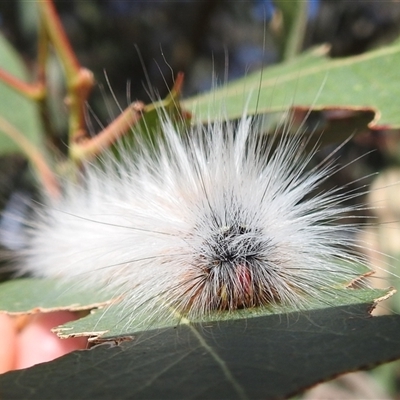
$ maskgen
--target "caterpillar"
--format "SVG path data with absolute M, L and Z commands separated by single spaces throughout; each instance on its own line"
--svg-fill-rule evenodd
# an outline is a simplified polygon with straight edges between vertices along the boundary
M 312 158 L 318 151 L 318 146 L 306 152 L 307 137 L 300 132 L 293 135 L 286 128 L 282 135 L 265 136 L 256 118 L 247 116 L 245 109 L 239 122 L 232 122 L 221 116 L 216 122 L 184 128 L 177 126 L 163 109 L 159 114 L 161 122 L 153 143 L 134 131 L 135 145 L 120 149 L 118 159 L 110 153 L 103 155 L 99 163 L 88 164 L 77 181 L 64 180 L 61 199 L 47 198 L 38 206 L 25 231 L 25 246 L 19 253 L 21 271 L 35 276 L 73 281 L 83 288 L 106 288 L 121 297 L 128 317 L 133 318 L 144 312 L 163 319 L 174 313 L 191 318 L 200 318 L 219 312 L 273 305 L 291 306 L 301 310 L 311 299 L 335 295 L 334 287 L 339 282 L 350 282 L 359 275 L 354 265 L 364 261 L 354 234 L 359 228 L 356 222 L 348 224 L 341 221 L 355 213 L 362 205 L 346 205 L 346 201 L 357 196 L 340 188 L 323 191 L 320 186 L 338 170 L 333 155 L 320 165 L 309 168 Z

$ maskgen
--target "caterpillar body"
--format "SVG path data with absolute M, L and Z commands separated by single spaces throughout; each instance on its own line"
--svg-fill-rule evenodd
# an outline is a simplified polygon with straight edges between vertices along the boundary
M 286 133 L 265 138 L 259 131 L 259 123 L 245 114 L 237 124 L 224 119 L 205 125 L 196 124 L 182 133 L 162 111 L 159 139 L 151 146 L 137 133 L 135 148 L 122 150 L 118 161 L 110 155 L 102 156 L 101 165 L 87 165 L 80 182 L 65 181 L 61 199 L 47 199 L 36 211 L 26 230 L 26 246 L 20 253 L 22 271 L 36 276 L 78 280 L 81 287 L 104 287 L 123 298 L 125 311 L 132 319 L 140 309 L 165 319 L 173 310 L 184 317 L 201 318 L 215 311 L 227 311 L 279 304 L 293 306 L 300 309 L 311 299 L 335 293 L 333 287 L 337 281 L 350 281 L 359 275 L 351 264 L 363 259 L 359 252 L 351 250 L 357 225 L 340 223 L 345 214 L 354 213 L 358 207 L 345 205 L 344 201 L 355 194 L 343 194 L 340 190 L 320 191 L 321 184 L 337 170 L 333 157 L 318 168 L 308 168 L 313 155 L 318 149 L 306 153 L 304 146 L 305 136 Z

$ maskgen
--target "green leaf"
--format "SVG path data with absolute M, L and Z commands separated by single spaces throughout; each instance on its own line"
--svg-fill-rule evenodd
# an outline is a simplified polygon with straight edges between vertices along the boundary
M 366 368 L 400 357 L 400 316 L 386 316 L 370 318 L 366 312 L 367 303 L 284 315 L 274 315 L 234 320 L 225 323 L 215 322 L 179 326 L 175 329 L 158 329 L 135 335 L 132 340 L 123 342 L 118 345 L 104 344 L 85 351 L 76 351 L 51 362 L 40 364 L 26 370 L 10 372 L 0 376 L 1 398 L 14 399 L 72 398 L 119 399 L 218 399 L 287 398 L 313 385 L 347 371 Z
M 209 93 L 193 97 L 182 102 L 182 107 L 192 112 L 196 120 L 205 121 L 221 117 L 221 109 L 224 110 L 224 116 L 229 119 L 241 118 L 244 108 L 248 114 L 259 114 L 284 111 L 291 107 L 298 109 L 327 110 L 342 110 L 360 112 L 375 116 L 368 126 L 373 129 L 391 128 L 390 129 L 400 128 L 400 115 L 395 99 L 400 98 L 400 42 L 398 41 L 389 46 L 353 57 L 334 59 L 327 58 L 328 47 L 324 46 L 308 51 L 290 62 L 280 64 L 258 71 Z
M 262 307 L 231 312 L 215 312 L 200 320 L 188 320 L 170 309 L 164 309 L 160 303 L 160 310 L 156 314 L 153 310 L 148 310 L 144 304 L 143 309 L 135 308 L 135 315 L 130 314 L 123 302 L 113 298 L 112 294 L 101 290 L 91 289 L 79 290 L 71 283 L 59 282 L 55 280 L 27 279 L 20 279 L 7 282 L 0 285 L 0 310 L 13 314 L 20 314 L 38 312 L 49 312 L 59 310 L 88 310 L 101 307 L 101 309 L 81 319 L 68 323 L 57 329 L 63 337 L 78 336 L 93 336 L 92 341 L 102 341 L 121 336 L 129 336 L 141 331 L 165 328 L 173 328 L 177 325 L 181 324 L 201 322 L 219 322 L 221 325 L 232 320 L 256 318 L 261 316 L 278 315 L 284 315 L 298 311 L 293 306 L 271 305 L 267 307 Z M 315 310 L 325 308 L 332 308 L 355 304 L 369 304 L 370 309 L 378 299 L 387 296 L 387 290 L 330 288 L 325 291 L 321 290 L 321 296 L 317 298 L 310 298 L 303 307 L 305 311 Z
M 221 328 L 234 320 L 267 317 L 273 315 L 287 315 L 297 311 L 292 307 L 274 306 L 257 308 L 244 310 L 239 310 L 232 312 L 216 312 L 205 318 L 197 320 L 189 320 L 178 315 L 171 314 L 169 318 L 161 319 L 158 314 L 151 315 L 137 311 L 137 316 L 128 314 L 126 309 L 123 305 L 115 304 L 77 320 L 72 321 L 55 330 L 63 337 L 80 336 L 89 332 L 94 332 L 92 341 L 97 342 L 111 340 L 116 337 L 130 336 L 138 332 L 169 327 L 173 329 L 178 325 L 190 323 L 212 323 L 217 322 Z M 360 304 L 370 304 L 369 309 L 374 304 L 375 300 L 385 296 L 388 291 L 380 290 L 373 290 L 369 289 L 363 290 L 339 289 L 335 291 L 335 297 L 333 298 L 331 293 L 327 294 L 322 294 L 318 300 L 312 298 L 305 308 L 303 312 L 321 309 L 331 309 L 345 305 Z
M 308 309 L 300 312 L 280 306 L 250 309 L 227 313 L 218 312 L 200 321 L 191 321 L 177 316 L 163 320 L 151 320 L 142 313 L 142 319 L 135 318 L 120 304 L 111 302 L 111 295 L 100 291 L 92 290 L 79 291 L 72 285 L 53 280 L 21 279 L 0 284 L 0 309 L 15 314 L 64 309 L 80 310 L 104 307 L 79 320 L 68 323 L 56 329 L 64 337 L 90 335 L 94 342 L 105 343 L 84 351 L 77 351 L 48 363 L 43 363 L 23 371 L 15 371 L 0 376 L 1 395 L 6 398 L 100 398 L 219 398 L 246 399 L 263 397 L 268 398 L 283 398 L 303 390 L 311 385 L 342 373 L 400 357 L 400 346 L 392 347 L 400 340 L 398 334 L 399 317 L 383 317 L 369 318 L 368 312 L 376 301 L 387 296 L 387 291 L 367 289 L 332 289 L 318 299 L 310 299 Z
M 24 279 L 17 279 L 5 282 L 0 285 L 0 310 L 5 311 L 11 314 L 26 314 L 38 312 L 49 312 L 68 309 L 72 311 L 87 310 L 109 304 L 112 296 L 103 291 L 77 289 L 73 285 L 50 279 L 41 279 L 28 278 Z
M 22 133 L 35 145 L 41 146 L 42 138 L 42 131 L 39 112 L 38 108 L 34 101 L 28 99 L 4 83 L 0 81 L 0 116 L 5 119 Z M 28 81 L 28 74 L 21 58 L 4 37 L 0 33 L 0 67 L 21 80 Z M 21 153 L 19 146 L 0 130 L 0 155 L 15 152 Z

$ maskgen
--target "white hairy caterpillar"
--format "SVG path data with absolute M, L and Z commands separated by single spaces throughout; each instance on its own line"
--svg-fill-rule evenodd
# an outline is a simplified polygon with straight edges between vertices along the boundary
M 27 230 L 27 247 L 20 252 L 22 270 L 37 276 L 79 280 L 82 287 L 105 287 L 123 298 L 125 312 L 135 319 L 135 311 L 144 309 L 163 318 L 174 312 L 192 318 L 207 316 L 214 311 L 231 311 L 275 304 L 288 305 L 300 309 L 311 299 L 327 295 L 335 296 L 334 288 L 337 282 L 351 281 L 359 275 L 351 263 L 363 262 L 354 235 L 358 225 L 341 223 L 342 219 L 363 206 L 344 206 L 344 200 L 357 196 L 353 192 L 342 194 L 341 188 L 317 193 L 322 183 L 337 170 L 333 157 L 318 168 L 306 170 L 316 150 L 306 152 L 304 135 L 284 133 L 266 139 L 259 131 L 259 125 L 245 114 L 238 124 L 221 119 L 205 126 L 197 125 L 182 133 L 162 111 L 161 134 L 155 145 L 150 145 L 137 133 L 135 150 L 124 149 L 118 161 L 109 155 L 104 156 L 100 166 L 88 165 L 79 183 L 66 180 L 60 200 L 49 199 L 42 207 L 36 207 L 36 214 Z

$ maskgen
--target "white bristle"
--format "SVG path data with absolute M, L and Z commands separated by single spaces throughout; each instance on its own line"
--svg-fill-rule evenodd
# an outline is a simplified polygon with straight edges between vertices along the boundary
M 205 316 L 216 310 L 233 310 L 271 304 L 289 305 L 300 309 L 311 299 L 330 292 L 337 282 L 350 281 L 358 275 L 351 265 L 362 258 L 351 250 L 356 224 L 346 225 L 340 221 L 346 213 L 354 214 L 358 206 L 345 206 L 342 201 L 355 195 L 341 195 L 338 189 L 323 193 L 320 186 L 335 170 L 332 159 L 316 170 L 308 168 L 314 152 L 307 153 L 304 147 L 305 138 L 302 134 L 267 137 L 260 134 L 258 124 L 245 115 L 237 124 L 223 120 L 203 126 L 197 125 L 182 134 L 167 117 L 163 116 L 160 138 L 154 146 L 147 145 L 138 134 L 134 150 L 124 149 L 117 160 L 109 155 L 103 157 L 100 165 L 87 165 L 81 182 L 65 182 L 61 199 L 48 201 L 37 209 L 27 233 L 27 247 L 22 253 L 22 270 L 41 277 L 78 278 L 82 287 L 105 287 L 124 298 L 124 309 L 135 318 L 135 310 L 143 306 L 152 312 L 173 309 L 182 315 L 193 317 Z

